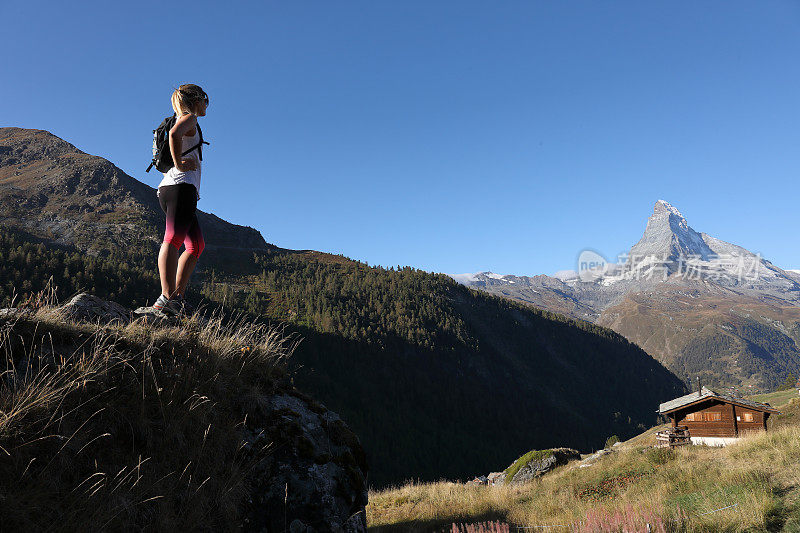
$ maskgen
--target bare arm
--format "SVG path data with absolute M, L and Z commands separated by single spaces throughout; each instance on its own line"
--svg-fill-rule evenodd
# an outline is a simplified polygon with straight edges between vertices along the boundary
M 194 160 L 190 159 L 182 159 L 181 156 L 183 149 L 183 137 L 197 125 L 197 117 L 193 114 L 187 114 L 179 117 L 169 134 L 169 143 L 171 155 L 174 163 L 175 168 L 182 172 L 196 170 L 196 164 Z

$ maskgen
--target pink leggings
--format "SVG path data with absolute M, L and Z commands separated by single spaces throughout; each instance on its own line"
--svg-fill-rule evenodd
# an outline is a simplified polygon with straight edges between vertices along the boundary
M 163 240 L 178 249 L 183 243 L 189 253 L 199 258 L 205 246 L 203 236 L 196 216 L 197 194 L 195 186 L 191 184 L 181 183 L 182 184 L 161 186 L 158 190 L 159 203 L 166 216 L 166 228 Z

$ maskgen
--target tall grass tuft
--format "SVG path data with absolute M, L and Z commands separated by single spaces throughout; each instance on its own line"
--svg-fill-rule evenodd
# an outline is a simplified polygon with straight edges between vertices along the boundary
M 489 522 L 483 522 L 476 524 L 459 524 L 453 523 L 451 529 L 451 533 L 510 533 L 510 525 L 497 521 L 491 521 Z
M 600 508 L 589 510 L 583 520 L 574 525 L 571 529 L 576 533 L 661 533 L 685 531 L 688 518 L 685 512 L 678 508 L 673 516 L 665 518 L 663 507 L 659 506 L 655 508 L 648 507 L 638 508 L 628 503 L 624 508 L 611 510 Z

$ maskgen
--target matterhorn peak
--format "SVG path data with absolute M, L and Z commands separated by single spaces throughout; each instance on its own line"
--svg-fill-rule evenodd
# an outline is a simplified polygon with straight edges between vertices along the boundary
M 630 251 L 632 262 L 637 263 L 643 260 L 648 263 L 657 262 L 673 262 L 688 257 L 696 257 L 706 260 L 715 257 L 715 253 L 705 242 L 700 234 L 691 228 L 685 218 L 678 209 L 665 200 L 659 200 L 654 204 L 653 214 L 649 217 L 646 229 L 641 239 Z
M 654 206 L 653 215 L 665 213 L 671 213 L 684 220 L 685 219 L 678 209 L 665 200 L 659 199 Z
M 648 222 L 648 227 L 652 221 L 660 221 L 672 227 L 671 232 L 676 233 L 686 233 L 690 232 L 695 233 L 689 226 L 685 218 L 678 209 L 668 202 L 664 200 L 658 200 L 654 206 L 653 213 Z

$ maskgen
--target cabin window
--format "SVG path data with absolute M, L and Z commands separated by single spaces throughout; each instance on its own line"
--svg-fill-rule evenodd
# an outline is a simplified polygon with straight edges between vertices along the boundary
M 717 412 L 696 412 L 694 413 L 688 413 L 685 418 L 686 421 L 721 421 L 721 413 Z
M 751 413 L 744 413 L 743 415 L 745 423 L 746 422 L 753 422 L 753 414 Z

